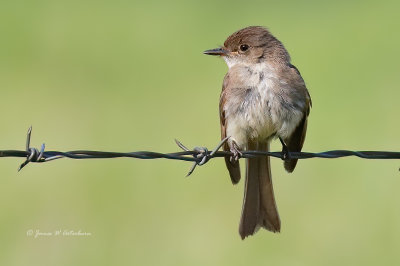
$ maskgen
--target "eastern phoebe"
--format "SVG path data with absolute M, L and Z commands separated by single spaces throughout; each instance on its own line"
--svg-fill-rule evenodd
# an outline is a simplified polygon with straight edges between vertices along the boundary
M 291 159 L 288 152 L 300 152 L 306 135 L 307 119 L 311 106 L 311 99 L 304 81 L 296 67 L 290 63 L 290 57 L 283 44 L 272 35 L 266 28 L 258 26 L 252 26 L 239 30 L 228 37 L 222 47 L 205 51 L 206 55 L 214 55 L 222 57 L 230 68 L 224 79 L 219 104 L 222 139 L 228 136 L 230 137 L 224 146 L 224 151 L 231 151 L 234 155 L 230 158 L 224 158 L 233 184 L 239 183 L 240 176 L 239 158 L 242 150 L 250 150 L 269 151 L 269 142 L 274 138 L 279 138 L 282 144 L 282 151 L 285 155 L 284 168 L 289 172 L 293 172 L 298 159 Z M 269 157 L 254 157 L 246 160 L 246 175 L 244 197 L 239 232 L 242 239 L 253 234 L 261 227 L 273 232 L 280 232 L 280 220 L 275 201 L 272 182 Z

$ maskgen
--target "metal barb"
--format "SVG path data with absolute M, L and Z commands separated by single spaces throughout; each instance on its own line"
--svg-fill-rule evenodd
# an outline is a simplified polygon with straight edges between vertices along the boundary
M 22 170 L 28 163 L 33 162 L 42 162 L 47 161 L 43 158 L 44 154 L 45 145 L 44 142 L 41 146 L 41 148 L 40 152 L 35 148 L 31 148 L 30 145 L 31 136 L 32 130 L 32 126 L 30 126 L 29 130 L 28 128 L 26 143 L 26 152 L 28 152 L 29 153 L 26 160 L 19 166 L 18 171 L 18 172 Z
M 229 135 L 228 137 L 226 137 L 222 140 L 220 142 L 217 146 L 210 154 L 210 156 L 213 156 L 226 142 L 230 137 Z
M 216 153 L 224 144 L 229 138 L 230 137 L 227 137 L 222 140 L 219 143 L 213 150 L 211 154 L 206 147 L 195 147 L 193 150 L 193 156 L 196 160 L 192 165 L 186 177 L 190 176 L 194 171 L 197 165 L 201 166 L 205 164 L 212 158 L 213 158 Z M 182 144 L 182 143 L 175 139 L 175 141 L 179 147 L 185 151 L 190 151 L 187 147 Z
M 195 163 L 193 163 L 189 171 L 185 177 L 189 177 L 193 172 L 195 169 L 197 165 L 196 161 Z
M 191 151 L 179 141 L 176 139 L 175 140 L 176 143 L 182 150 L 187 151 Z
M 45 145 L 44 142 L 41 146 L 41 149 L 39 155 L 37 159 L 38 162 L 40 162 L 44 154 Z
M 26 146 L 26 151 L 29 151 L 30 145 L 31 136 L 32 130 L 32 126 L 30 126 L 27 133 Z

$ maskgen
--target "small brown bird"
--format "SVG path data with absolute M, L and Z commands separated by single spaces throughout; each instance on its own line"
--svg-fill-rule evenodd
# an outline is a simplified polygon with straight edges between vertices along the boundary
M 206 55 L 214 55 L 222 57 L 230 68 L 224 79 L 219 106 L 222 138 L 230 136 L 223 149 L 234 154 L 231 158 L 224 158 L 233 184 L 237 184 L 241 177 L 239 163 L 241 151 L 250 150 L 269 151 L 269 142 L 274 138 L 279 138 L 282 144 L 282 151 L 285 155 L 284 168 L 291 173 L 295 168 L 297 160 L 289 158 L 289 152 L 297 152 L 301 151 L 305 138 L 307 125 L 307 119 L 311 106 L 311 99 L 304 81 L 296 67 L 290 63 L 290 57 L 283 44 L 272 35 L 266 28 L 258 26 L 250 26 L 234 33 L 228 37 L 222 47 L 205 51 Z M 244 197 L 239 232 L 242 239 L 253 234 L 261 227 L 274 232 L 279 232 L 281 226 L 274 196 L 269 157 L 246 158 L 246 175 Z

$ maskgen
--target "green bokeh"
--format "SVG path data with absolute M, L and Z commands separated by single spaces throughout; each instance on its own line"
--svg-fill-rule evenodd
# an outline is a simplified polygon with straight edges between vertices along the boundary
M 48 150 L 86 149 L 124 151 L 147 150 L 170 152 L 178 150 L 172 139 L 177 138 L 189 146 L 214 146 L 219 140 L 218 102 L 222 79 L 227 69 L 222 60 L 201 55 L 203 51 L 221 44 L 230 33 L 248 25 L 265 25 L 284 43 L 307 83 L 313 102 L 304 150 L 317 152 L 332 149 L 374 150 L 400 150 L 399 133 L 400 68 L 399 1 L 165 1 L 31 1 L 5 0 L 0 3 L 0 80 L 1 84 L 0 149 L 23 149 L 26 129 L 34 125 L 32 144 L 37 147 L 45 141 Z M 214 160 L 185 179 L 189 163 L 163 160 L 147 161 L 126 159 L 78 161 L 64 159 L 46 164 L 32 164 L 19 173 L 15 172 L 21 160 L 3 157 L 0 161 L 0 265 L 355 265 L 398 265 L 400 261 L 399 161 L 364 160 L 355 158 L 302 160 L 293 174 L 284 173 L 281 160 L 272 159 L 276 197 L 282 220 L 282 232 L 276 235 L 263 230 L 243 242 L 237 234 L 244 183 L 232 187 L 222 160 Z M 30 229 L 43 231 L 70 230 L 91 232 L 91 237 L 27 237 L 26 232 Z M 275 142 L 273 149 L 278 151 L 279 145 Z

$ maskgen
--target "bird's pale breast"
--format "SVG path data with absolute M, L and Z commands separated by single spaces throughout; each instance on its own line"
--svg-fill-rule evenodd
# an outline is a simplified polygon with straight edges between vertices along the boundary
M 230 97 L 227 97 L 224 107 L 226 123 L 227 124 L 226 135 L 231 137 L 241 148 L 246 148 L 248 139 L 262 140 L 266 140 L 274 136 L 278 136 L 284 138 L 288 137 L 292 134 L 304 115 L 302 111 L 306 101 L 300 97 L 285 97 L 295 92 L 295 88 L 290 88 L 287 81 L 278 77 L 277 70 L 271 65 L 264 63 L 253 65 L 236 65 L 229 70 L 229 75 L 235 75 L 235 79 L 239 81 L 237 86 L 231 85 L 229 89 Z

